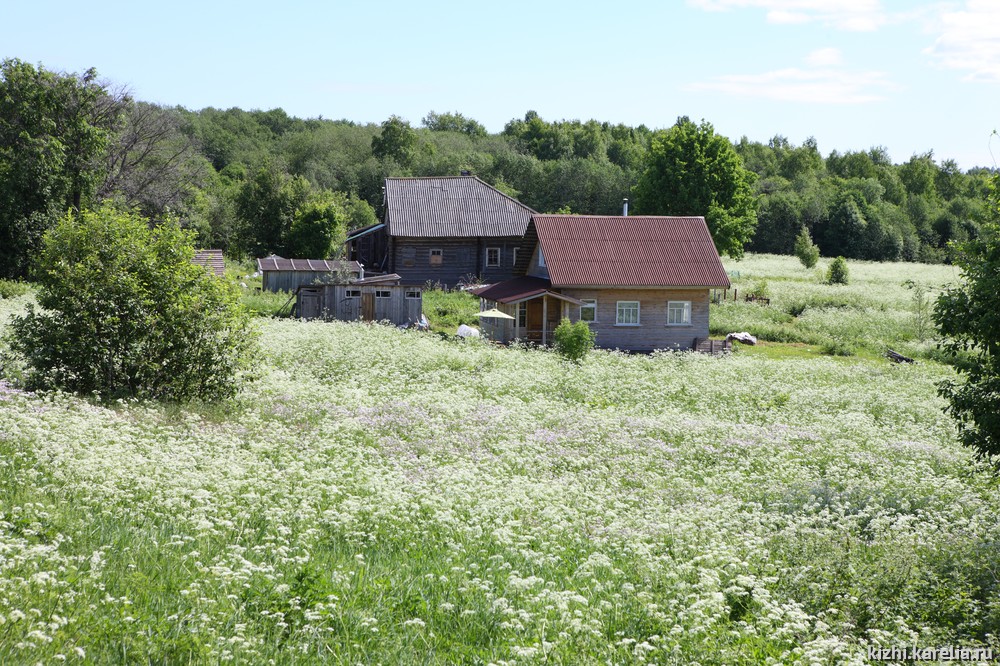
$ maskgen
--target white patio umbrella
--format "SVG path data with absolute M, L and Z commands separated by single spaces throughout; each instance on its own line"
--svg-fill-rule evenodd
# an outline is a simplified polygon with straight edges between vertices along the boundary
M 479 318 L 486 318 L 501 319 L 514 320 L 515 318 L 495 308 L 489 310 L 483 311 L 478 314 Z

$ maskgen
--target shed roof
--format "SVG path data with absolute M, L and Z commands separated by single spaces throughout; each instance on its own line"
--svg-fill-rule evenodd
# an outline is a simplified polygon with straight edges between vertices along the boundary
M 521 237 L 534 211 L 474 176 L 407 178 L 387 178 L 385 182 L 386 192 L 386 220 L 389 235 L 400 237 Z
M 263 258 L 257 258 L 258 271 L 324 272 L 336 272 L 343 270 L 354 273 L 359 273 L 362 265 L 356 261 L 344 261 L 309 259 L 287 259 L 274 255 Z
M 530 300 L 546 294 L 578 305 L 582 302 L 567 295 L 551 291 L 551 283 L 548 279 L 532 276 L 522 276 L 498 283 L 471 290 L 473 294 L 498 303 L 509 304 Z
M 729 287 L 730 283 L 703 217 L 538 215 L 534 215 L 532 223 L 542 249 L 552 286 L 657 287 Z
M 197 250 L 193 259 L 193 263 L 203 266 L 210 270 L 217 276 L 225 276 L 225 270 L 223 252 L 221 249 L 208 249 L 206 250 Z

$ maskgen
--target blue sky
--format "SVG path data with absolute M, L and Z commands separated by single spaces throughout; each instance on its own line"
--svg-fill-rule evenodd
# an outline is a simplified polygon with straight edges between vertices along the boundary
M 885 146 L 896 163 L 932 149 L 937 160 L 954 159 L 963 169 L 1000 163 L 1000 117 L 1000 0 L 933 2 L 894 0 L 621 0 L 614 2 L 514 0 L 502 3 L 456 2 L 235 2 L 176 0 L 169 2 L 11 2 L 0 25 L 0 54 L 68 72 L 96 67 L 103 78 L 128 86 L 138 99 L 188 107 L 283 108 L 292 115 L 379 123 L 394 113 L 418 125 L 428 111 L 459 111 L 495 132 L 531 108 L 547 119 L 588 119 L 667 128 L 681 115 L 711 122 L 718 132 L 736 141 L 743 136 L 764 142 L 778 133 L 797 144 L 814 135 L 823 154 Z

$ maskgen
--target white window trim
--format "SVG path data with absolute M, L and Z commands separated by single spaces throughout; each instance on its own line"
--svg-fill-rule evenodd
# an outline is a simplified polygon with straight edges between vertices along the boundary
M 391 290 L 375 290 L 375 299 L 386 299 L 391 298 Z
M 597 299 L 580 299 L 584 305 L 580 306 L 579 321 L 584 321 L 589 324 L 593 324 L 598 322 L 598 318 Z M 583 318 L 583 312 L 585 308 L 593 310 L 594 318 L 588 321 Z
M 501 248 L 497 247 L 487 247 L 485 250 L 485 263 L 486 267 L 499 267 L 501 263 Z M 490 254 L 492 251 L 496 251 L 496 261 L 491 263 L 490 259 Z
M 641 305 L 640 301 L 616 301 L 616 313 L 615 326 L 624 327 L 637 327 L 641 326 Z M 625 323 L 621 322 L 622 304 L 631 304 L 635 303 L 636 317 L 636 323 Z
M 405 299 L 416 300 L 421 298 L 421 292 L 418 290 L 407 290 L 405 293 Z
M 436 266 L 443 265 L 443 249 L 433 248 L 429 250 L 429 265 Z M 439 259 L 435 263 L 435 258 Z
M 667 326 L 691 326 L 691 301 L 667 301 Z M 670 317 L 671 307 L 678 305 L 682 305 L 684 308 L 684 315 L 685 321 L 681 322 L 671 322 Z
M 361 289 L 347 289 L 345 298 L 360 298 L 361 294 Z

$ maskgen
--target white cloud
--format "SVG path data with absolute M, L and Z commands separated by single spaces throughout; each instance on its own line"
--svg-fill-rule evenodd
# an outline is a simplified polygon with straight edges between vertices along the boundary
M 829 67 L 842 64 L 843 59 L 841 51 L 836 48 L 823 48 L 812 52 L 806 57 L 806 62 L 813 67 Z
M 873 31 L 888 22 L 890 18 L 882 8 L 880 0 L 687 0 L 688 5 L 708 11 L 728 11 L 734 9 L 755 8 L 765 10 L 768 22 L 778 24 L 800 24 L 815 21 L 843 30 L 854 31 Z
M 896 88 L 888 79 L 885 73 L 873 71 L 857 72 L 828 68 L 807 69 L 788 68 L 760 74 L 719 76 L 711 81 L 687 86 L 691 90 L 714 91 L 737 97 L 754 97 L 786 102 L 826 104 L 862 104 L 886 100 L 885 93 Z
M 995 0 L 968 0 L 960 11 L 943 11 L 932 30 L 939 35 L 932 46 L 925 50 L 941 67 L 967 71 L 966 80 L 1000 82 L 1000 4 Z

